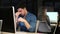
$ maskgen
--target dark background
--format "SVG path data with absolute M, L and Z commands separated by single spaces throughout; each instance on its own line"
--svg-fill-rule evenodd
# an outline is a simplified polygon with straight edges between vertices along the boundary
M 38 2 L 39 1 L 40 3 L 39 4 L 41 5 L 39 6 L 44 6 L 49 7 L 49 6 L 54 8 L 54 12 L 55 11 L 59 12 L 59 13 L 60 15 L 60 11 L 59 11 L 60 7 L 60 1 L 58 0 L 4 0 L 0 0 L 0 6 L 13 6 L 17 7 L 17 6 L 19 2 L 24 1 L 27 5 L 28 10 L 36 15 L 36 14 L 38 7 L 37 8 L 38 4 L 37 6 Z
M 42 6 L 51 7 L 55 9 L 53 10 L 59 12 L 59 13 L 60 15 L 60 11 L 59 11 L 60 7 L 60 1 L 58 0 L 0 0 L 0 6 L 13 6 L 17 7 L 18 3 L 22 1 L 26 3 L 27 8 L 29 12 L 31 12 L 36 15 L 36 13 L 38 10 L 38 1 L 39 3 L 40 1 L 39 6 Z
M 25 4 L 26 2 L 26 4 L 28 11 L 36 15 L 38 14 L 36 14 L 37 12 L 37 0 L 0 0 L 0 6 L 15 6 L 15 9 L 19 3 L 19 2 L 23 1 Z

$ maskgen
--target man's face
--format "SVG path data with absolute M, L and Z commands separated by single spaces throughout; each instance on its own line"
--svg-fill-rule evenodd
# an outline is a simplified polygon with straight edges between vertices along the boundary
M 23 17 L 25 14 L 25 10 L 21 8 L 18 8 L 18 12 L 20 12 Z
M 47 10 L 46 8 L 45 11 L 45 15 L 47 11 Z

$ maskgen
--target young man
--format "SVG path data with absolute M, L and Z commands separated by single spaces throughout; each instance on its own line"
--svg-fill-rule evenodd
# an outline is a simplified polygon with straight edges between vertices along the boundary
M 16 22 L 17 26 L 21 27 L 20 28 L 20 31 L 33 32 L 35 31 L 36 23 L 36 16 L 33 14 L 27 11 L 26 6 L 24 3 L 20 3 L 17 10 L 16 15 Z

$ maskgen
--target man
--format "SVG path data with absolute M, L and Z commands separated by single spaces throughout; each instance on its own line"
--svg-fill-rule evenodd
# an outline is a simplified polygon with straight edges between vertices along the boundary
M 18 6 L 18 8 L 16 14 L 16 20 L 17 26 L 19 26 L 21 31 L 32 32 L 36 31 L 35 30 L 36 24 L 36 16 L 33 14 L 27 11 L 29 10 L 26 9 L 26 5 L 24 3 L 20 3 Z

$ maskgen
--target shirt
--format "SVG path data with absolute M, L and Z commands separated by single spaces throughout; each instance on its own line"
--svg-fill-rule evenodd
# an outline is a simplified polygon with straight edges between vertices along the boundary
M 25 19 L 27 20 L 31 27 L 28 29 L 26 28 L 25 24 L 21 22 L 18 24 L 20 28 L 20 31 L 28 31 L 26 32 L 30 31 L 28 32 L 34 32 L 35 31 L 36 23 L 36 16 L 33 14 L 29 12 L 28 12 Z

